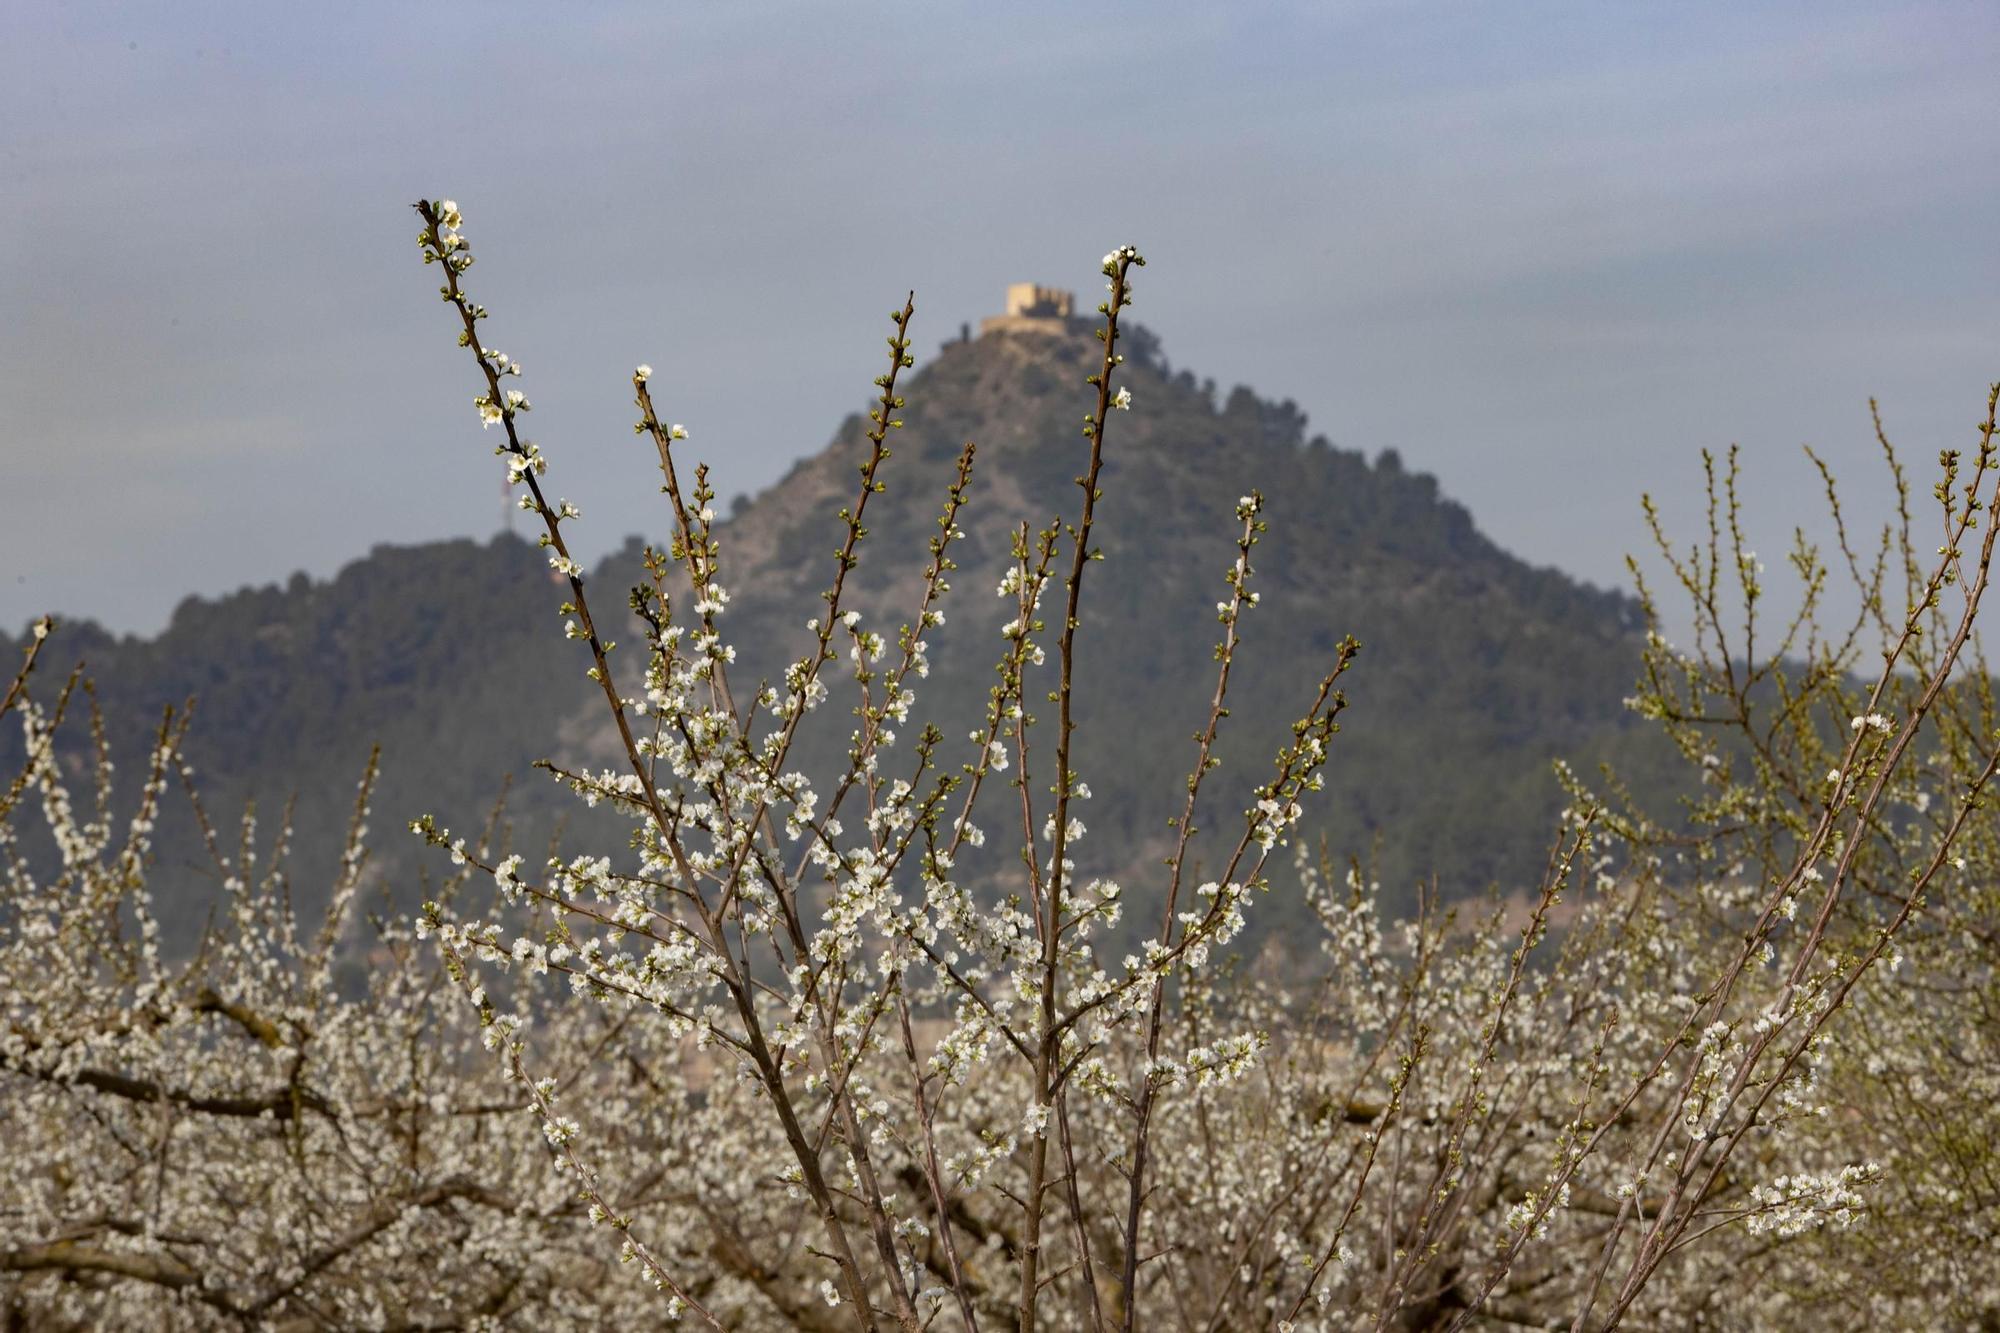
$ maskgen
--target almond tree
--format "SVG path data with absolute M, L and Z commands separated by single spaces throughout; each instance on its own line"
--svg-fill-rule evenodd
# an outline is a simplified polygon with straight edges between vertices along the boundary
M 866 457 L 804 650 L 778 684 L 732 689 L 722 557 L 704 468 L 683 487 L 679 426 L 661 425 L 648 366 L 633 374 L 638 432 L 655 444 L 675 535 L 630 597 L 646 659 L 642 676 L 620 677 L 564 532 L 576 508 L 544 493 L 545 455 L 524 436 L 518 363 L 485 345 L 458 208 L 424 201 L 420 242 L 485 386 L 475 402 L 568 590 L 566 631 L 585 644 L 625 759 L 606 772 L 555 771 L 587 802 L 609 802 L 633 819 L 632 858 L 485 863 L 428 816 L 415 829 L 495 878 L 502 911 L 492 917 L 427 906 L 424 922 L 520 1081 L 535 1089 L 529 1019 L 486 993 L 481 967 L 565 972 L 576 991 L 713 1051 L 759 1092 L 779 1150 L 741 1164 L 804 1202 L 821 1235 L 769 1264 L 812 1283 L 852 1327 L 1053 1323 L 1122 1328 L 1189 1312 L 1195 1269 L 1213 1266 L 1213 1211 L 1162 1208 L 1162 1192 L 1191 1156 L 1217 1177 L 1213 1103 L 1239 1097 L 1268 1117 L 1297 1087 L 1227 1092 L 1268 1053 L 1271 1011 L 1213 978 L 1330 753 L 1351 640 L 1311 690 L 1265 784 L 1211 852 L 1216 879 L 1184 882 L 1252 587 L 1262 501 L 1253 490 L 1236 502 L 1212 705 L 1195 741 L 1154 934 L 1119 961 L 1101 946 L 1127 892 L 1078 868 L 1088 781 L 1070 765 L 1075 671 L 1088 657 L 1087 579 L 1112 414 L 1133 407 L 1116 348 L 1140 255 L 1129 245 L 1110 252 L 1074 513 L 1018 536 L 996 591 L 1015 610 L 983 717 L 912 724 L 975 457 L 967 445 L 907 621 L 889 636 L 845 602 L 899 421 L 914 297 L 894 313 Z M 1959 744 L 1954 781 L 1925 830 L 1897 829 L 1913 871 L 1869 912 L 1852 911 L 1917 737 L 1948 715 L 1992 557 L 1992 400 L 1974 462 L 1944 459 L 1944 544 L 1928 575 L 1911 566 L 1904 609 L 1874 603 L 1883 662 L 1808 809 L 1785 811 L 1768 790 L 1728 819 L 1699 805 L 1692 885 L 1661 854 L 1673 837 L 1578 790 L 1517 946 L 1459 948 L 1435 918 L 1413 926 L 1395 983 L 1387 954 L 1368 959 L 1366 991 L 1328 994 L 1317 1026 L 1287 1023 L 1300 1076 L 1353 1075 L 1354 1095 L 1322 1103 L 1307 1142 L 1273 1143 L 1258 1167 L 1286 1190 L 1250 1232 L 1244 1263 L 1211 1271 L 1212 1327 L 1358 1320 L 1372 1327 L 1477 1320 L 1535 1270 L 1538 1308 L 1566 1308 L 1573 1328 L 1619 1325 L 1697 1240 L 1721 1229 L 1799 1231 L 1821 1216 L 1850 1220 L 1877 1165 L 1763 1177 L 1793 1121 L 1817 1115 L 1829 1023 L 1900 939 L 1978 812 L 1997 761 L 1989 736 Z M 1718 670 L 1742 717 L 1813 620 L 1806 612 L 1769 659 L 1719 638 L 1680 655 L 1657 638 L 1638 706 L 1687 737 Z M 535 1104 L 577 1187 L 680 1311 L 689 1279 L 609 1206 L 583 1125 L 540 1090 Z M 856 693 L 846 768 L 818 787 L 789 765 L 795 741 L 842 673 Z M 1712 517 L 1710 546 L 1676 568 L 1717 626 L 1719 581 L 1733 569 L 1753 636 L 1761 587 L 1740 539 L 1726 547 Z M 979 797 L 1005 783 L 1018 869 L 972 876 L 961 858 L 985 842 Z M 1552 965 L 1532 959 L 1580 876 L 1601 895 L 1569 922 Z M 1851 665 L 1852 635 L 1835 651 L 1811 643 L 1806 671 L 1823 684 Z M 1586 1184 L 1608 1200 L 1583 1231 L 1565 1222 Z M 1364 1233 L 1378 1242 L 1342 1286 L 1328 1274 Z M 531 905 L 554 916 L 546 932 L 524 935 L 503 909 Z M 1688 891 L 1725 905 L 1703 921 L 1678 910 Z M 1299 1216 L 1305 1164 L 1321 1192 Z M 1326 909 L 1348 931 L 1361 906 Z

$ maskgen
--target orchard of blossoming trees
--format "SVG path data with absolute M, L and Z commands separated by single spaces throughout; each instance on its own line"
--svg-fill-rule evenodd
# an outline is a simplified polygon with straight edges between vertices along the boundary
M 0 796 L 7 897 L 0 915 L 0 1119 L 13 1166 L 0 1185 L 0 1301 L 10 1328 L 591 1328 L 1343 1329 L 1996 1327 L 2000 1313 L 2000 832 L 1989 807 L 2000 717 L 1973 631 L 1994 555 L 1996 385 L 1969 451 L 1945 450 L 1931 504 L 1917 507 L 1885 437 L 1900 517 L 1878 540 L 1796 546 L 1797 607 L 1773 619 L 1760 561 L 1744 546 L 1735 459 L 1709 459 L 1708 527 L 1689 548 L 1653 533 L 1696 618 L 1687 647 L 1650 634 L 1631 708 L 1658 724 L 1688 762 L 1682 810 L 1642 811 L 1613 775 L 1561 775 L 1571 797 L 1527 904 L 1423 902 L 1414 920 L 1382 921 L 1374 882 L 1291 837 L 1339 749 L 1344 677 L 1367 674 L 1352 640 L 1308 673 L 1253 800 L 1226 805 L 1210 781 L 1238 654 L 1254 650 L 1263 508 L 1254 476 L 1215 500 L 1216 610 L 1212 703 L 1193 728 L 1166 861 L 1148 883 L 1117 884 L 1092 866 L 1089 774 L 1073 768 L 1075 682 L 1092 668 L 1091 586 L 1104 467 L 1132 398 L 1118 346 L 1140 254 L 1112 250 L 1069 512 L 1018 534 L 1002 568 L 957 569 L 958 514 L 979 501 L 975 447 L 966 445 L 927 551 L 868 546 L 868 503 L 891 482 L 914 302 L 895 311 L 859 481 L 835 523 L 822 609 L 781 680 L 732 680 L 727 569 L 706 480 L 636 370 L 637 431 L 655 450 L 673 534 L 618 618 L 569 553 L 576 508 L 543 488 L 552 461 L 525 436 L 518 364 L 486 343 L 458 208 L 424 201 L 420 243 L 481 383 L 477 407 L 567 589 L 560 614 L 623 750 L 605 771 L 549 767 L 580 799 L 630 816 L 630 843 L 535 864 L 456 812 L 391 811 L 437 849 L 439 875 L 418 918 L 372 903 L 366 844 L 372 765 L 322 914 L 295 910 L 284 830 L 211 823 L 182 752 L 186 716 L 168 713 L 136 792 L 118 793 L 101 733 L 93 766 L 57 737 L 91 729 L 88 691 L 43 662 L 44 623 L 0 704 L 29 756 Z M 149 836 L 167 801 L 190 800 L 226 893 L 195 955 L 164 952 L 147 889 Z M 926 713 L 927 654 L 955 597 L 999 595 L 1009 610 L 987 706 L 973 717 Z M 1321 928 L 1283 969 L 1244 967 L 1231 943 L 1269 895 L 1302 895 Z M 862 559 L 908 562 L 912 603 L 900 624 L 869 624 L 845 598 Z M 846 734 L 846 763 L 811 775 L 790 762 L 807 727 Z M 1852 582 L 1860 612 L 1831 624 L 1832 581 Z M 365 988 L 337 986 L 336 963 L 360 957 Z

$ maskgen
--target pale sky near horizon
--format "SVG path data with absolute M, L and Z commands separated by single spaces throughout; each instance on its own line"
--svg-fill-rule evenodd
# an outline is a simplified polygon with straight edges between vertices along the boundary
M 520 360 L 557 491 L 582 505 L 585 554 L 663 527 L 653 476 L 629 426 L 629 368 L 649 361 L 663 409 L 688 425 L 724 496 L 769 485 L 864 402 L 890 306 L 916 288 L 920 353 L 996 308 L 1011 280 L 1095 290 L 1097 257 L 1128 239 L 1148 253 L 1135 310 L 1178 367 L 1298 403 L 1333 441 L 1430 470 L 1505 548 L 1604 585 L 1623 585 L 1644 490 L 1690 535 L 1699 516 L 1699 449 L 1741 442 L 1756 506 L 1752 538 L 1776 568 L 1792 524 L 1817 521 L 1819 487 L 1798 446 L 1821 449 L 1868 513 L 1880 513 L 1871 393 L 1925 492 L 1938 448 L 1967 448 L 2000 352 L 2000 9 L 1990 4 L 776 4 L 79 5 L 22 2 L 0 13 L 0 624 L 14 629 L 43 609 L 151 632 L 182 597 L 335 570 L 374 544 L 492 533 L 502 520 L 499 472 L 470 404 L 478 386 L 416 250 L 411 199 L 450 194 L 464 208 L 490 340 Z

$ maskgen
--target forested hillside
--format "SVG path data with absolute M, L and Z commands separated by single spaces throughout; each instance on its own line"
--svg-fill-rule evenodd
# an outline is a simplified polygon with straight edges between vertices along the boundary
M 1641 642 L 1634 602 L 1512 558 L 1480 533 L 1470 513 L 1390 452 L 1371 459 L 1312 435 L 1298 409 L 1174 370 L 1144 332 L 1129 341 L 1132 405 L 1112 439 L 1099 530 L 1104 555 L 1084 609 L 1078 770 L 1094 791 L 1085 855 L 1118 847 L 1126 862 L 1103 866 L 1145 892 L 1144 864 L 1159 853 L 1213 680 L 1209 654 L 1237 496 L 1256 488 L 1267 497 L 1270 533 L 1256 555 L 1262 606 L 1247 619 L 1218 777 L 1248 791 L 1344 634 L 1363 641 L 1325 793 L 1307 826 L 1338 855 L 1372 859 L 1395 898 L 1434 875 L 1448 896 L 1534 878 L 1561 798 L 1549 762 L 1614 760 L 1647 791 L 1662 744 L 1626 714 Z M 378 872 L 409 901 L 417 862 L 401 825 L 421 811 L 470 828 L 513 778 L 508 804 L 515 846 L 535 859 L 553 836 L 614 850 L 623 840 L 531 768 L 538 757 L 585 762 L 608 757 L 584 653 L 563 638 L 544 560 L 527 541 L 503 538 L 378 548 L 327 583 L 308 579 L 182 604 L 157 638 L 115 638 L 86 623 L 61 628 L 52 661 L 84 660 L 122 763 L 134 764 L 164 705 L 199 700 L 190 747 L 211 813 L 223 826 L 253 798 L 267 838 L 287 800 L 297 798 L 295 855 L 302 898 L 331 871 L 355 781 L 375 743 L 384 764 L 373 817 Z M 1038 530 L 1074 504 L 1091 339 L 1081 323 L 1060 334 L 994 334 L 948 345 L 913 377 L 849 600 L 890 637 L 915 607 L 912 576 L 966 441 L 978 446 L 951 595 L 912 723 L 936 719 L 955 743 L 987 694 L 1006 609 L 992 594 L 1021 523 Z M 723 628 L 740 653 L 737 679 L 775 678 L 800 647 L 833 567 L 837 511 L 851 501 L 867 423 L 854 416 L 831 443 L 722 524 L 722 579 L 734 595 Z M 191 939 L 217 876 L 183 812 L 171 806 L 158 851 L 171 933 Z M 640 573 L 631 544 L 593 572 L 600 615 Z M 805 754 L 823 762 L 845 751 L 845 715 L 827 709 Z M 466 485 L 482 485 L 492 464 L 471 438 L 434 445 L 464 452 Z M 0 757 L 13 764 L 21 741 L 8 734 Z M 560 425 L 544 422 L 558 467 Z

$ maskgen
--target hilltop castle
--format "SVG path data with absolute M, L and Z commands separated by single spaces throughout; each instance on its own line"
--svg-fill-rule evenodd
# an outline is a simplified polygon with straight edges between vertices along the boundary
M 1064 331 L 1072 314 L 1074 297 L 1072 292 L 1030 283 L 1015 283 L 1008 286 L 1004 313 L 982 319 L 980 329 L 982 335 L 996 331 L 1011 332 L 1056 333 Z

